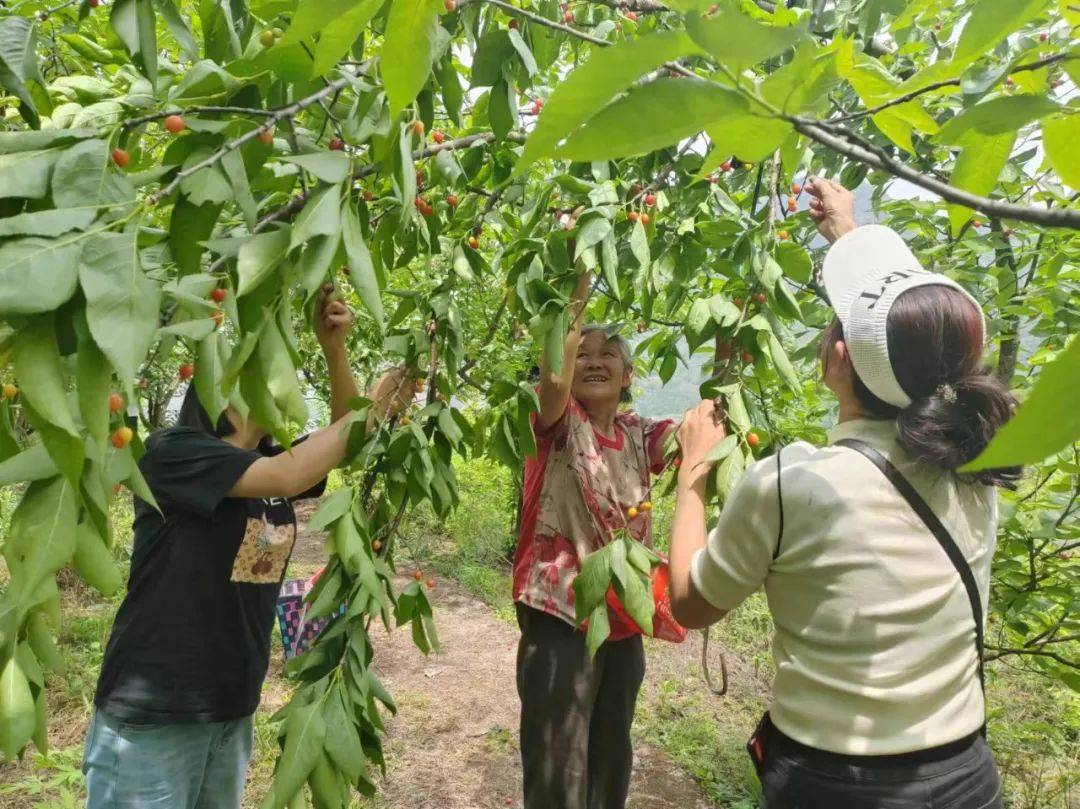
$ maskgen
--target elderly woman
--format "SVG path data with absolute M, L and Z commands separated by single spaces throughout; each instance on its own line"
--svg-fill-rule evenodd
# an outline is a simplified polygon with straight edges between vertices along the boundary
M 996 523 L 995 485 L 1012 485 L 1020 470 L 992 470 L 966 476 L 957 469 L 979 453 L 1012 412 L 1013 396 L 983 367 L 984 323 L 979 304 L 950 278 L 924 270 L 898 234 L 882 226 L 855 227 L 851 194 L 834 182 L 813 181 L 811 213 L 823 235 L 834 242 L 823 264 L 823 282 L 837 317 L 822 336 L 820 351 L 825 384 L 838 398 L 838 422 L 823 449 L 799 441 L 752 465 L 727 501 L 712 532 L 706 536 L 705 455 L 726 433 L 710 406 L 688 412 L 679 434 L 683 454 L 671 543 L 671 595 L 674 614 L 685 626 L 702 627 L 717 621 L 763 585 L 776 628 L 773 650 L 776 666 L 771 705 L 748 746 L 763 782 L 764 806 L 821 808 L 924 807 L 975 809 L 1001 806 L 1000 783 L 984 734 L 981 646 Z
M 563 370 L 556 374 L 542 362 L 539 390 L 540 410 L 534 421 L 539 454 L 526 460 L 519 540 L 514 563 L 513 592 L 521 634 L 517 663 L 517 683 L 521 704 L 520 740 L 526 809 L 619 809 L 625 805 L 632 761 L 630 727 L 645 665 L 640 631 L 611 612 L 611 635 L 590 661 L 583 632 L 576 619 L 572 585 L 583 558 L 610 540 L 615 530 L 627 527 L 637 540 L 649 541 L 651 522 L 648 509 L 637 508 L 647 496 L 650 474 L 663 468 L 661 445 L 672 422 L 648 420 L 620 409 L 633 378 L 632 354 L 625 339 L 599 326 L 579 326 L 590 283 L 590 273 L 581 274 L 573 300 L 573 321 L 566 340 Z

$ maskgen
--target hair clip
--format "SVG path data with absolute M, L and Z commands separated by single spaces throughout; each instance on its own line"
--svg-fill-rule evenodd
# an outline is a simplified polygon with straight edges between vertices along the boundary
M 948 383 L 943 383 L 936 388 L 936 393 L 942 397 L 946 402 L 953 403 L 957 402 L 957 394 L 954 388 Z

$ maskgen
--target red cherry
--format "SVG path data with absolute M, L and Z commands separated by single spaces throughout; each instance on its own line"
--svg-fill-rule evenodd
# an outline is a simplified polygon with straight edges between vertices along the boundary
M 726 173 L 732 171 L 732 164 L 730 160 L 725 160 L 721 165 L 721 170 Z
M 517 30 L 519 27 L 519 23 L 517 19 L 511 19 L 508 24 L 508 28 L 511 30 Z
M 747 351 L 743 351 L 741 355 L 742 361 L 746 364 L 751 364 L 754 360 L 754 355 Z
M 572 11 L 568 10 L 564 12 L 564 21 L 567 23 L 574 23 L 574 15 Z
M 100 0 L 87 0 L 89 6 L 93 8 L 99 6 L 100 2 Z
M 749 432 L 746 436 L 746 443 L 752 448 L 758 445 L 760 440 L 758 436 L 755 432 Z
M 535 99 L 532 101 L 531 108 L 532 114 L 539 115 L 542 109 L 543 105 L 543 101 L 540 99 Z
M 436 580 L 433 578 L 429 578 L 426 582 L 427 587 L 430 589 L 434 589 L 436 585 Z
M 339 151 L 344 150 L 344 142 L 339 138 L 336 137 L 331 139 L 328 145 L 329 149 L 332 150 Z
M 124 403 L 124 397 L 117 393 L 112 393 L 108 399 L 108 405 L 110 413 L 118 413 L 123 409 Z
M 681 456 L 677 456 L 673 461 L 673 465 L 676 469 L 680 468 L 682 464 L 682 460 Z
M 444 0 L 444 7 L 447 12 L 452 12 L 456 10 L 457 5 L 455 0 Z
M 121 426 L 110 435 L 110 442 L 112 446 L 118 449 L 122 449 L 128 446 L 133 438 L 134 434 L 131 428 L 127 426 Z
M 220 326 L 224 321 L 225 316 L 223 311 L 219 309 L 213 313 L 212 318 L 216 326 Z
M 449 194 L 446 199 L 447 204 L 451 207 L 455 207 L 459 204 L 459 200 L 457 196 L 453 194 Z
M 1049 34 L 1046 32 L 1042 32 L 1039 37 L 1040 42 L 1044 43 L 1049 41 Z
M 793 213 L 797 211 L 798 207 L 796 198 L 793 196 L 788 198 L 787 205 L 787 211 Z
M 649 193 L 644 196 L 644 204 L 650 207 L 656 204 L 656 197 L 653 193 Z
M 164 128 L 174 135 L 181 132 L 186 128 L 186 124 L 181 116 L 176 114 L 167 116 L 164 120 Z
M 437 144 L 442 144 L 445 139 L 445 134 L 438 130 L 434 130 L 431 136 L 433 141 Z
M 422 572 L 418 569 L 413 571 L 412 575 L 415 580 L 419 582 L 423 577 Z
M 228 294 L 226 289 L 219 287 L 212 290 L 210 297 L 214 302 L 221 303 L 226 300 Z
M 365 189 L 363 193 L 363 199 L 368 202 L 374 200 L 375 196 L 373 192 L 369 189 Z
M 639 214 L 635 211 L 630 211 L 627 215 L 627 219 L 631 222 L 637 222 L 639 218 Z
M 733 304 L 737 307 L 741 309 L 743 306 L 744 300 L 740 297 L 734 297 L 733 300 Z
M 637 20 L 637 14 L 633 11 L 629 11 L 626 13 L 626 17 L 628 20 L 635 21 Z
M 755 294 L 754 298 L 757 303 L 762 304 L 766 302 L 767 298 L 766 294 L 762 292 L 759 292 Z
M 419 120 L 415 120 L 411 125 L 411 129 L 413 133 L 419 137 L 422 137 L 425 129 L 423 122 Z
M 264 129 L 259 132 L 258 138 L 261 143 L 268 146 L 273 144 L 274 136 L 273 129 Z
M 791 187 L 791 193 L 797 196 L 802 192 L 803 188 L 800 184 L 792 182 Z
M 185 380 L 189 379 L 194 375 L 195 369 L 193 364 L 189 363 L 184 363 L 179 366 L 178 375 L 181 380 Z
M 468 239 L 468 243 L 470 247 L 475 250 L 479 247 L 479 243 L 478 239 L 474 236 L 473 236 Z
M 130 157 L 128 153 L 123 149 L 116 147 L 112 152 L 111 156 L 114 163 L 120 168 L 124 168 L 129 163 Z
M 644 212 L 640 214 L 640 220 L 642 224 L 647 226 L 650 222 L 650 218 L 648 214 Z

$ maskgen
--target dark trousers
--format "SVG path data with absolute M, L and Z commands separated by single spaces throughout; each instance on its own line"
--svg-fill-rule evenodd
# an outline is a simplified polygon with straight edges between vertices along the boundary
M 894 756 L 847 756 L 813 749 L 802 745 L 770 726 L 764 733 L 763 809 L 949 809 L 1002 809 L 1000 781 L 992 755 L 982 735 L 977 734 L 932 750 Z
M 517 603 L 517 617 L 522 634 L 517 657 L 517 685 L 521 703 L 520 742 L 523 770 L 525 809 L 623 809 L 627 799 L 632 763 L 631 727 L 637 695 L 644 677 L 644 654 L 641 636 L 604 644 L 591 662 L 585 647 L 585 635 L 562 620 Z

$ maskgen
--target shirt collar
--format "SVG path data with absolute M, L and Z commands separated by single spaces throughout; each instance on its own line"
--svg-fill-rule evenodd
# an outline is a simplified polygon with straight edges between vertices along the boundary
M 875 445 L 895 441 L 895 419 L 869 419 L 861 418 L 846 421 L 836 425 L 827 432 L 828 440 L 830 445 L 844 438 L 859 438 Z

